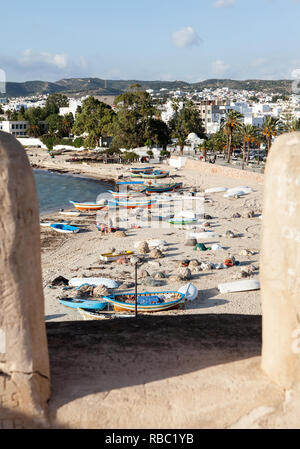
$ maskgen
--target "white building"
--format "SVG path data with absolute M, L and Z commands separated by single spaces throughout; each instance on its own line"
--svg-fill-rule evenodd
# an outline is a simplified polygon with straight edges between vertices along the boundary
M 15 136 L 25 136 L 29 125 L 29 121 L 1 121 L 0 124 L 0 130 L 11 134 Z

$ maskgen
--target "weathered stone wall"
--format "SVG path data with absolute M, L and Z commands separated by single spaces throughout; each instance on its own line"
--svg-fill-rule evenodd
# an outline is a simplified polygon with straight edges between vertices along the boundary
M 182 168 L 193 170 L 197 170 L 203 174 L 207 174 L 232 178 L 236 179 L 240 179 L 246 181 L 262 183 L 264 182 L 264 175 L 260 173 L 253 172 L 245 170 L 241 170 L 230 167 L 214 164 L 206 163 L 201 161 L 197 161 L 192 159 L 187 159 L 185 164 Z
M 44 314 L 44 300 L 42 284 L 40 245 L 40 230 L 38 202 L 33 173 L 23 147 L 12 135 L 0 131 L 0 204 L 1 208 L 0 219 L 0 423 L 14 410 L 40 425 L 46 424 L 46 402 L 50 395 L 49 366 Z
M 265 371 L 272 379 L 285 388 L 290 388 L 294 384 L 300 381 L 300 365 L 299 360 L 300 344 L 300 132 L 283 135 L 277 138 L 271 149 L 268 159 L 265 175 L 262 233 L 262 246 L 260 267 L 263 320 L 263 339 L 262 366 Z

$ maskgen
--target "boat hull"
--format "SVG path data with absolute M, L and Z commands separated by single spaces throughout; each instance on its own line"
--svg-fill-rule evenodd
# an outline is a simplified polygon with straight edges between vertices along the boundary
M 88 299 L 88 300 L 83 299 L 71 298 L 66 298 L 64 299 L 62 298 L 58 301 L 63 305 L 72 308 L 79 309 L 77 308 L 87 309 L 102 310 L 106 308 L 107 306 L 107 301 L 97 300 Z
M 101 210 L 106 208 L 107 207 L 106 205 L 102 205 L 95 203 L 79 203 L 70 201 L 70 202 L 76 209 L 80 211 L 97 210 Z
M 184 308 L 184 294 L 177 292 L 169 292 L 149 292 L 139 293 L 137 297 L 145 297 L 154 295 L 163 297 L 166 295 L 173 295 L 174 299 L 164 302 L 155 304 L 145 305 L 137 304 L 137 310 L 139 313 L 143 312 L 147 313 L 158 312 L 167 310 L 180 308 Z M 118 294 L 109 296 L 105 296 L 104 299 L 113 304 L 114 310 L 119 312 L 124 311 L 135 311 L 135 302 L 125 302 L 121 299 L 127 296 L 133 297 L 132 293 L 127 294 Z
M 118 259 L 119 258 L 133 255 L 135 253 L 132 251 L 127 251 L 118 254 L 106 253 L 100 255 L 100 260 L 107 261 L 113 261 Z

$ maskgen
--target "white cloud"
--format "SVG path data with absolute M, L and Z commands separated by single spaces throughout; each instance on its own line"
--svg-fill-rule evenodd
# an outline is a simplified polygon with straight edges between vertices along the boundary
M 28 66 L 35 66 L 38 64 L 54 66 L 60 69 L 65 69 L 68 64 L 68 59 L 66 54 L 52 54 L 45 52 L 41 52 L 35 53 L 32 49 L 27 49 L 23 52 L 19 61 L 21 65 Z
M 216 61 L 212 63 L 212 71 L 214 75 L 218 76 L 222 76 L 227 72 L 230 67 L 227 63 L 226 65 L 225 62 L 221 60 L 216 60 Z
M 236 1 L 237 0 L 216 0 L 213 6 L 215 8 L 224 8 L 233 7 L 235 5 Z
M 300 79 L 300 69 L 295 69 L 291 71 L 291 78 L 294 79 Z
M 185 48 L 193 46 L 197 46 L 201 44 L 202 41 L 197 33 L 192 27 L 188 26 L 177 31 L 172 34 L 172 37 L 174 45 L 178 48 Z

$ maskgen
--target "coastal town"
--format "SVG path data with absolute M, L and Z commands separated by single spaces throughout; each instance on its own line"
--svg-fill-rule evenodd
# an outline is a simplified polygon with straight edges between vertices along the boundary
M 300 199 L 300 64 L 298 44 L 300 0 L 218 0 L 98 2 L 94 1 L 15 2 L 1 4 L 2 45 L 0 59 L 0 430 L 10 430 L 10 445 L 16 436 L 35 438 L 35 434 L 19 430 L 41 430 L 50 442 L 52 429 L 86 444 L 88 434 L 74 429 L 97 430 L 97 443 L 117 447 L 201 447 L 206 430 L 299 429 L 300 405 Z M 217 433 L 223 439 L 241 436 L 241 432 Z

